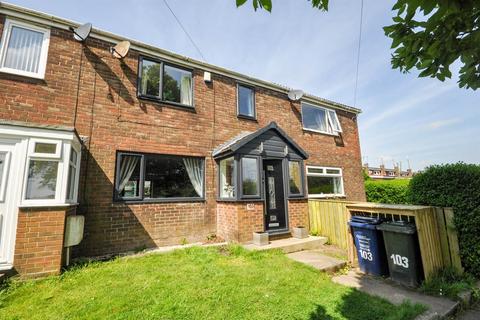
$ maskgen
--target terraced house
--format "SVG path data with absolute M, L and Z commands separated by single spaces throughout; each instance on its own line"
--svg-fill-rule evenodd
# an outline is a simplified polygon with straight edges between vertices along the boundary
M 288 234 L 293 226 L 308 226 L 308 197 L 339 197 L 351 200 L 365 200 L 357 123 L 358 109 L 307 94 L 300 97 L 287 97 L 291 89 L 178 55 L 130 39 L 130 51 L 125 38 L 95 29 L 84 40 L 72 31 L 78 24 L 67 20 L 3 3 L 0 7 L 0 270 L 35 276 L 59 272 L 64 260 L 71 255 L 72 229 L 82 227 L 80 216 L 85 218 L 83 241 L 72 251 L 75 256 L 92 256 L 118 253 L 138 249 L 205 240 L 210 234 L 229 241 L 248 242 L 254 231 L 266 231 L 272 234 Z M 110 49 L 121 42 L 122 52 Z

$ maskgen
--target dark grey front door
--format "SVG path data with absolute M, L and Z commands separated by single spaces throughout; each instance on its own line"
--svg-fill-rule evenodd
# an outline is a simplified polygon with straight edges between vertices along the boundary
M 286 229 L 286 212 L 285 208 L 283 172 L 282 160 L 263 160 L 263 166 L 265 181 L 264 180 L 265 188 L 265 199 L 266 201 L 265 206 L 266 210 L 265 221 L 266 231 L 272 231 Z

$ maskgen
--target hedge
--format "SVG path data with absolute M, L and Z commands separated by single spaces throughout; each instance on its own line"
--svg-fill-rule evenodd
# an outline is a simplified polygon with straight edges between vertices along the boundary
M 409 203 L 407 196 L 407 191 L 409 183 L 408 179 L 380 180 L 372 180 L 374 179 L 365 181 L 365 186 L 367 201 L 372 202 L 382 203 L 397 204 L 402 204 Z
M 411 180 L 408 193 L 408 198 L 411 203 L 425 205 L 445 207 L 452 207 L 454 210 L 454 222 L 456 226 L 459 237 L 460 253 L 463 265 L 467 271 L 477 276 L 480 276 L 480 165 L 467 164 L 463 163 L 455 163 L 457 164 L 436 165 L 429 167 L 422 173 L 417 175 Z

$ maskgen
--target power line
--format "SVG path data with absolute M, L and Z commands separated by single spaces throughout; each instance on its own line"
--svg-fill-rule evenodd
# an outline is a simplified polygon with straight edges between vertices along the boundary
M 363 16 L 364 0 L 361 0 L 360 20 L 359 33 L 358 47 L 357 54 L 356 74 L 355 86 L 354 91 L 354 107 L 356 106 L 357 94 L 358 84 L 359 72 L 360 56 L 361 46 L 362 34 Z
M 204 62 L 206 62 L 206 60 L 200 49 L 195 42 L 183 25 L 172 9 L 169 5 L 167 1 L 168 0 L 163 0 L 163 1 L 175 19 L 181 28 L 187 36 L 201 57 Z

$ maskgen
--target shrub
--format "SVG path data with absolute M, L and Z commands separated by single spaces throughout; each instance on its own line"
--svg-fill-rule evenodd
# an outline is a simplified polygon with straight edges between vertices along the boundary
M 429 167 L 422 173 L 414 177 L 411 181 L 408 196 L 410 202 L 416 204 L 446 207 L 452 207 L 455 213 L 454 222 L 458 232 L 461 258 L 465 269 L 475 275 L 480 277 L 480 166 L 471 164 L 459 163 L 454 164 L 436 165 Z
M 468 273 L 460 274 L 453 268 L 446 268 L 439 271 L 429 280 L 423 283 L 420 289 L 425 293 L 433 295 L 446 296 L 454 300 L 460 300 L 460 294 L 466 290 L 470 290 L 475 291 L 475 278 Z
M 394 204 L 404 204 L 408 203 L 407 195 L 407 191 L 409 183 L 409 180 L 405 179 L 385 180 L 375 180 L 371 180 L 365 181 L 365 187 L 366 191 L 367 201 L 372 202 Z

